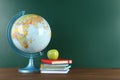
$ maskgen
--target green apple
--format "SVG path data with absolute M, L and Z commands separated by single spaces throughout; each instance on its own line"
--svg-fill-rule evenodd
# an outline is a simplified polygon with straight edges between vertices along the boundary
M 48 51 L 47 54 L 48 59 L 55 60 L 57 60 L 59 56 L 59 53 L 57 49 L 52 49 Z

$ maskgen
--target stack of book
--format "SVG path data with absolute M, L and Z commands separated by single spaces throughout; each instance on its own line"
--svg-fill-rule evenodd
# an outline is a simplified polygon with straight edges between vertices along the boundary
M 72 60 L 63 59 L 53 60 L 45 59 L 41 59 L 40 62 L 41 62 L 40 67 L 40 73 L 54 74 L 66 74 L 70 71 Z

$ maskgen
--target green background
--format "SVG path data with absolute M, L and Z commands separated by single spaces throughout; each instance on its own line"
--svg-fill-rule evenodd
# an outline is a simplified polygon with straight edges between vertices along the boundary
M 46 19 L 50 25 L 51 26 L 52 34 L 52 38 L 50 43 L 46 49 L 43 51 L 45 52 L 44 56 L 41 57 L 45 59 L 47 50 L 54 48 L 58 49 L 61 58 L 72 59 L 73 61 L 72 67 L 75 68 L 79 68 L 77 67 L 84 68 L 119 68 L 120 66 L 120 0 L 0 0 L 0 67 L 23 67 L 27 65 L 28 59 L 25 58 L 16 54 L 10 47 L 7 40 L 6 35 L 7 31 L 7 25 L 11 17 L 15 15 L 18 12 L 24 10 L 28 13 L 32 13 L 40 15 Z M 39 59 L 41 58 L 37 58 L 36 60 L 35 58 L 35 65 L 39 67 Z

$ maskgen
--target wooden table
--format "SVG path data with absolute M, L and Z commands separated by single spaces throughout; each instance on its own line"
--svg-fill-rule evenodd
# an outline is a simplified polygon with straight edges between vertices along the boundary
M 0 68 L 0 80 L 120 80 L 120 69 L 98 69 L 88 68 L 90 69 L 86 68 L 88 69 L 85 68 L 81 69 L 83 68 L 74 69 L 72 68 L 68 74 L 43 74 L 37 73 L 23 74 L 18 72 L 17 69 L 18 68 Z

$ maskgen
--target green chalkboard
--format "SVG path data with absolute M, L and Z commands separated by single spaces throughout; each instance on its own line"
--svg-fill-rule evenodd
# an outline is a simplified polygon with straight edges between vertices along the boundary
M 60 53 L 60 57 L 63 58 L 72 59 L 73 61 L 72 67 L 75 68 L 79 67 L 84 68 L 119 68 L 120 66 L 120 0 L 0 0 L 0 67 L 22 67 L 26 65 L 27 65 L 28 59 L 27 59 L 16 54 L 15 53 L 10 47 L 7 40 L 6 35 L 7 25 L 11 17 L 17 13 L 18 12 L 24 10 L 28 13 L 32 13 L 40 15 L 46 19 L 50 25 L 52 32 L 52 39 L 50 43 L 46 49 L 44 50 L 45 54 L 41 57 L 46 57 L 46 54 L 47 50 L 54 48 L 58 49 Z M 35 61 L 36 66 L 39 66 L 39 59 L 41 58 L 36 58 Z

